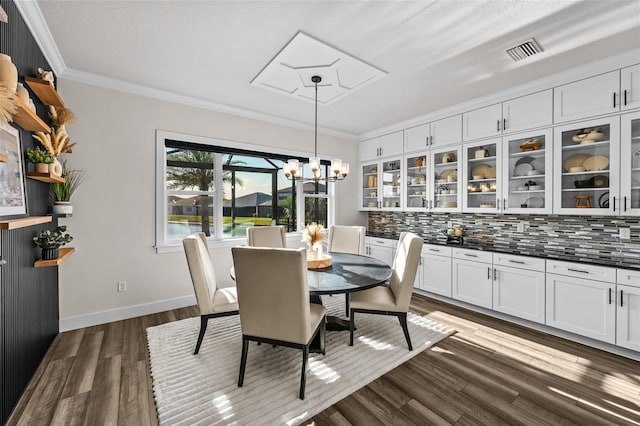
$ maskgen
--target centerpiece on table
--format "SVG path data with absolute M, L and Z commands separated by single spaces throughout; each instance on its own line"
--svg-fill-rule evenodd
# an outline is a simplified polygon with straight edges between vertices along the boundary
M 459 225 L 455 225 L 452 227 L 446 228 L 441 231 L 447 238 L 447 244 L 454 244 L 463 245 L 464 238 L 466 234 L 466 230 Z
M 302 241 L 308 245 L 307 256 L 307 264 L 309 269 L 318 269 L 330 267 L 332 263 L 331 256 L 324 254 L 322 244 L 325 239 L 325 230 L 323 226 L 314 222 L 311 224 L 306 226 L 303 235 Z

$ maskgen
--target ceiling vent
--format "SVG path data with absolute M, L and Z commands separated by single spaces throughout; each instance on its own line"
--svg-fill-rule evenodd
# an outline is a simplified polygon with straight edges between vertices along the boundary
M 522 60 L 539 53 L 543 52 L 544 50 L 536 41 L 534 38 L 532 38 L 516 46 L 506 50 L 506 53 L 516 62 Z

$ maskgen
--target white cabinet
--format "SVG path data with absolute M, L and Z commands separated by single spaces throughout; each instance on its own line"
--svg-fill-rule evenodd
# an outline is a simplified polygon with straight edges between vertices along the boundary
M 640 112 L 621 115 L 621 146 L 620 167 L 621 171 L 620 176 L 620 189 L 621 203 L 620 207 L 622 215 L 636 215 L 640 214 Z
M 552 125 L 552 89 L 543 91 L 531 94 L 468 112 L 463 114 L 463 140 L 466 141 L 499 135 L 506 133 L 517 132 L 538 127 Z
M 626 110 L 640 107 L 640 64 L 621 69 L 621 109 Z
M 406 211 L 426 211 L 429 206 L 427 188 L 429 187 L 430 163 L 430 158 L 425 154 L 426 150 L 418 153 L 405 155 L 405 177 L 401 180 L 405 183 L 404 190 L 406 197 L 404 206 Z
M 396 245 L 396 241 L 388 239 L 373 237 L 365 237 L 365 255 L 375 258 L 384 262 L 390 265 L 394 264 L 393 263 L 394 255 L 394 249 Z
M 635 271 L 622 269 L 618 269 L 617 274 L 618 283 L 617 288 L 617 299 L 616 303 L 617 309 L 617 324 L 616 345 L 637 351 L 640 351 L 640 271 Z
M 404 149 L 405 153 L 424 149 L 430 147 L 436 147 L 462 142 L 462 115 L 460 114 L 454 116 L 435 121 L 404 130 Z
M 556 123 L 590 117 L 619 111 L 620 107 L 620 97 L 618 93 L 620 86 L 620 70 L 607 73 L 581 80 L 554 88 L 554 122 Z
M 564 276 L 557 273 L 547 273 L 546 280 L 546 324 L 550 326 L 615 345 L 616 333 L 615 269 L 588 265 L 557 261 L 547 261 L 547 271 L 563 272 Z M 597 278 L 610 279 L 614 281 L 602 281 Z
M 449 247 L 425 244 L 422 250 L 422 263 L 421 267 L 422 271 L 421 275 L 422 281 L 419 283 L 418 288 L 433 293 L 448 297 L 452 297 L 452 249 Z
M 401 210 L 403 198 L 403 180 L 402 157 L 383 160 L 361 163 L 360 168 L 360 210 L 376 210 L 380 209 L 389 210 Z
M 359 147 L 359 157 L 360 161 L 364 161 L 377 158 L 402 155 L 403 151 L 403 131 L 400 131 L 360 142 Z
M 492 253 L 456 248 L 453 252 L 452 298 L 458 300 L 490 309 L 492 309 Z
M 620 120 L 618 116 L 586 121 L 554 128 L 554 194 L 553 207 L 554 213 L 592 215 L 619 215 L 621 210 L 620 189 Z
M 532 321 L 544 324 L 545 320 L 545 263 L 544 259 L 535 258 L 505 254 L 493 253 L 493 310 Z
M 480 142 L 468 143 L 464 144 L 463 152 L 464 168 L 462 187 L 463 193 L 463 212 L 499 212 L 502 206 L 499 202 L 501 195 L 500 178 L 502 171 L 502 164 L 499 160 L 501 156 L 501 139 L 493 139 Z
M 451 146 L 440 148 L 434 148 L 430 150 L 430 160 L 431 170 L 428 181 L 428 201 L 430 211 L 449 212 L 461 211 L 462 207 L 462 180 L 461 168 L 463 163 L 462 158 L 462 145 L 451 145 Z

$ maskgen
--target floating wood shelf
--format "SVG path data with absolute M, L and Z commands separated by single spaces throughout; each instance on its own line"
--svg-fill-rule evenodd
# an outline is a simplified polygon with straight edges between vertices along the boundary
M 3 153 L 0 153 L 0 162 L 6 162 L 4 163 L 8 162 L 8 155 Z
M 31 110 L 27 104 L 15 95 L 12 96 L 17 106 L 17 111 L 13 118 L 14 122 L 24 129 L 30 131 L 41 131 L 47 133 L 51 133 L 51 128 L 35 113 Z
M 75 248 L 71 247 L 66 248 L 59 248 L 59 257 L 55 259 L 49 260 L 43 260 L 41 259 L 34 262 L 34 267 L 42 267 L 57 266 L 75 251 Z
M 27 172 L 27 176 L 28 178 L 36 180 L 47 183 L 63 183 L 67 181 L 63 178 L 50 173 Z
M 64 104 L 62 100 L 55 89 L 52 83 L 41 79 L 30 77 L 25 77 L 25 82 L 34 92 L 42 102 L 46 105 L 51 105 L 55 106 L 64 107 Z
M 47 223 L 52 221 L 52 216 L 32 216 L 30 217 L 20 218 L 16 219 L 2 220 L 0 222 L 0 230 L 11 230 L 25 227 L 34 226 L 40 224 Z

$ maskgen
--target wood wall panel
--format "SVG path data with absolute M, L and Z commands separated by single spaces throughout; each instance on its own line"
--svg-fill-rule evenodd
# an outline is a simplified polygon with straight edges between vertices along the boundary
M 58 332 L 58 267 L 34 268 L 32 263 L 39 258 L 39 249 L 32 243 L 32 237 L 41 230 L 56 227 L 57 221 L 51 223 L 14 230 L 0 231 L 0 257 L 8 262 L 0 268 L 0 411 L 1 419 L 4 424 Z M 34 76 L 38 67 L 51 69 L 12 0 L 0 0 L 0 4 L 8 16 L 8 23 L 0 23 L 0 53 L 9 54 L 18 70 L 19 81 L 24 83 L 24 76 Z M 49 209 L 48 185 L 31 179 L 25 179 L 29 215 L 46 215 Z M 19 129 L 23 153 L 37 145 L 30 132 Z M 47 109 L 31 91 L 30 96 L 36 104 L 38 115 L 48 122 Z

